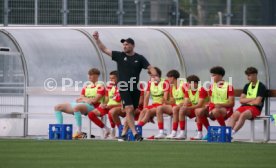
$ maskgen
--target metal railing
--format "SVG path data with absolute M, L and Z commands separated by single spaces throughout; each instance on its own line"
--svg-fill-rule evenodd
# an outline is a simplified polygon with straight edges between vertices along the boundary
M 178 5 L 179 0 L 77 0 L 5 0 L 0 0 L 0 25 L 2 22 L 5 26 L 12 25 L 88 25 L 141 25 L 145 24 L 158 25 L 166 25 L 174 23 L 174 24 L 178 23 L 179 18 Z

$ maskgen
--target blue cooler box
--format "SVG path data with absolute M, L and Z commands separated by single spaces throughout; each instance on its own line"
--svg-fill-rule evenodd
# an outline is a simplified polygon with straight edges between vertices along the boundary
M 208 129 L 208 140 L 206 141 L 211 142 L 218 142 L 222 143 L 231 142 L 232 136 L 231 137 L 232 129 L 231 127 L 221 126 L 209 126 Z
M 133 134 L 130 128 L 127 132 L 127 140 L 130 141 L 135 141 L 134 135 Z M 142 127 L 137 125 L 135 127 L 138 134 L 142 136 Z M 121 137 L 123 128 L 125 126 L 121 125 L 119 128 L 119 137 Z
M 72 124 L 49 124 L 49 139 L 52 140 L 72 140 Z

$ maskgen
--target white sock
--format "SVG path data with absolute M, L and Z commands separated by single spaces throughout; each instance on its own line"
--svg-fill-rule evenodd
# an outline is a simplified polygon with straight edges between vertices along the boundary
M 202 135 L 202 131 L 198 131 L 198 134 L 201 135 Z
M 171 134 L 173 135 L 177 135 L 175 134 L 177 133 L 174 129 Z
M 159 132 L 160 134 L 164 134 L 164 130 L 163 129 L 161 130 L 160 128 Z
M 184 134 L 185 132 L 186 131 L 182 130 L 181 129 L 180 134 Z

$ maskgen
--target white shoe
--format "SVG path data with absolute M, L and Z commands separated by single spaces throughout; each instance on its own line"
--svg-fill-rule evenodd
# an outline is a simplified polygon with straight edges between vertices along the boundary
M 182 140 L 186 139 L 186 137 L 184 133 L 182 133 L 178 134 L 175 138 L 175 139 Z
M 191 140 L 202 140 L 203 136 L 203 134 L 198 132 L 196 136 L 191 138 Z
M 108 137 L 110 133 L 110 129 L 108 128 L 104 128 L 104 139 L 108 139 L 106 138 Z
M 153 138 L 158 139 L 162 139 L 166 138 L 166 135 L 163 133 L 164 134 L 160 133 Z
M 174 139 L 176 137 L 176 133 L 173 133 L 173 132 L 169 135 L 165 137 L 168 139 Z

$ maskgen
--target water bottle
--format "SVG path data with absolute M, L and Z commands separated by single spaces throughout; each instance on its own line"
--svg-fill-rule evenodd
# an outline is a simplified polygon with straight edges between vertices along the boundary
M 70 133 L 71 129 L 70 126 L 67 126 L 66 129 L 66 139 L 71 139 L 71 137 Z
M 220 142 L 221 136 L 221 128 L 219 128 L 218 131 L 217 142 Z
M 230 128 L 226 128 L 226 136 L 225 134 L 226 138 L 226 142 L 230 142 L 231 140 L 231 129 Z
M 215 141 L 216 137 L 215 132 L 213 128 L 212 127 L 210 131 L 211 135 L 211 141 Z
M 52 139 L 58 139 L 58 135 L 56 130 L 57 130 L 55 126 L 52 126 L 52 131 L 54 135 L 54 138 Z
M 55 126 L 52 126 L 52 131 L 55 132 L 56 128 L 55 130 Z

